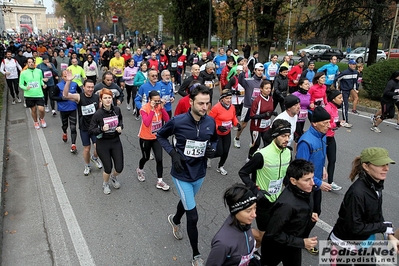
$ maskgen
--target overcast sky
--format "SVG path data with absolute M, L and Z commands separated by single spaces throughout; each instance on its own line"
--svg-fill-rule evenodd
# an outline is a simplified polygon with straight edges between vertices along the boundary
M 46 6 L 46 13 L 54 13 L 53 4 L 53 0 L 43 0 L 44 2 L 43 1 L 45 8 Z

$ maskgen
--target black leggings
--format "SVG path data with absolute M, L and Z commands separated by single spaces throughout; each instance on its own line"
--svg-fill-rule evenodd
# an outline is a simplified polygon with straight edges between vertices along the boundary
M 349 106 L 349 102 L 350 90 L 349 91 L 345 90 L 341 90 L 342 95 L 343 99 L 342 110 L 342 115 L 344 121 L 349 122 L 348 113 Z
M 76 124 L 77 118 L 77 114 L 76 110 L 72 110 L 74 111 L 60 111 L 60 115 L 62 124 L 62 129 L 63 133 L 67 133 L 68 126 L 68 122 L 69 120 L 69 124 L 71 133 L 71 138 L 72 144 L 75 144 L 76 142 L 77 135 Z
M 47 86 L 46 89 L 42 89 L 44 96 L 45 105 L 47 106 L 48 104 L 48 102 L 50 91 L 54 89 L 53 86 Z M 51 109 L 54 110 L 55 110 L 55 101 L 51 99 L 50 100 Z
M 198 230 L 197 226 L 198 218 L 198 213 L 196 207 L 190 210 L 185 210 L 181 200 L 180 200 L 177 206 L 177 211 L 174 217 L 173 218 L 173 222 L 176 224 L 180 224 L 181 219 L 184 214 L 185 213 L 186 213 L 187 223 L 187 233 L 189 238 L 193 253 L 193 257 L 200 254 L 198 248 Z
M 132 106 L 134 110 L 135 106 L 135 102 L 134 99 L 137 93 L 137 86 L 129 85 L 126 84 L 125 87 L 126 87 L 127 99 L 126 97 L 127 103 L 128 105 L 130 102 L 131 97 L 132 99 Z
M 218 135 L 218 140 L 215 157 L 220 157 L 220 161 L 219 162 L 218 167 L 223 167 L 227 159 L 231 144 L 231 131 L 226 135 Z
M 272 99 L 273 97 L 273 110 L 275 111 L 278 104 L 280 104 L 281 113 L 285 111 L 284 98 L 279 96 L 278 94 L 273 94 Z
M 96 144 L 96 149 L 97 153 L 103 164 L 104 168 L 104 172 L 107 174 L 111 174 L 112 168 L 114 163 L 116 172 L 120 173 L 123 171 L 124 163 L 123 148 L 119 136 L 109 139 L 97 139 Z
M 337 146 L 336 144 L 335 137 L 333 136 L 331 137 L 327 137 L 327 146 L 326 153 L 328 161 L 327 169 L 328 177 L 328 182 L 330 185 L 333 181 L 334 173 L 335 169 L 336 157 Z
M 255 143 L 254 143 L 253 134 L 254 131 L 250 130 L 251 138 L 252 142 L 254 145 L 250 147 L 248 155 L 248 158 L 251 159 L 253 155 L 257 150 L 260 146 L 261 139 L 263 141 L 265 147 L 267 145 L 265 141 L 265 139 L 267 131 L 261 132 L 259 132 L 258 136 L 255 141 Z
M 147 140 L 140 138 L 139 141 L 140 146 L 142 154 L 142 157 L 139 162 L 139 169 L 143 169 L 146 162 L 149 161 L 151 148 L 153 150 L 156 163 L 156 167 L 157 173 L 158 178 L 162 178 L 163 174 L 163 170 L 162 151 L 162 147 L 158 141 L 156 139 L 152 140 Z
M 9 89 L 11 95 L 14 100 L 17 97 L 19 97 L 19 91 L 18 86 L 19 88 L 18 79 L 6 79 L 6 82 Z
M 297 121 L 296 125 L 296 129 L 294 137 L 294 140 L 297 142 L 299 139 L 304 133 L 304 127 L 305 121 Z

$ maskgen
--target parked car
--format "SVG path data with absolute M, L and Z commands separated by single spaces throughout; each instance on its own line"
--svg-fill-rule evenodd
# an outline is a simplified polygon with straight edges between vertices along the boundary
M 367 61 L 368 57 L 368 51 L 369 49 L 367 47 L 367 52 L 365 47 L 358 47 L 350 53 L 346 55 L 346 59 L 349 60 L 354 60 L 358 63 L 361 63 Z M 386 55 L 384 51 L 382 50 L 377 50 L 377 56 L 376 61 L 386 60 Z
M 306 52 L 306 56 L 309 57 L 314 54 L 319 52 L 323 52 L 327 49 L 331 49 L 332 48 L 328 45 L 320 44 L 313 44 L 315 45 L 311 45 L 299 50 L 298 49 L 297 55 L 300 55 L 302 51 L 304 51 Z
M 399 49 L 395 48 L 393 48 L 392 50 L 391 48 L 390 58 L 399 58 Z M 385 52 L 385 53 L 388 59 L 388 48 Z
M 310 59 L 314 61 L 318 61 L 325 60 L 329 61 L 332 56 L 336 56 L 338 60 L 339 61 L 345 58 L 343 53 L 340 49 L 336 49 L 332 48 L 333 49 L 328 49 L 323 52 L 319 52 L 312 55 Z

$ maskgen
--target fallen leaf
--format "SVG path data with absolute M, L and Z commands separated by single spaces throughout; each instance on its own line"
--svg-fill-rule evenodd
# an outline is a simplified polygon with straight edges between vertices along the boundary
M 173 256 L 173 260 L 176 261 L 177 259 L 177 257 L 175 256 Z
M 48 164 L 49 163 L 45 163 L 44 166 L 47 166 Z
M 348 128 L 347 132 L 351 132 L 350 128 L 349 130 Z
M 7 210 L 4 214 L 4 216 L 7 216 L 8 214 Z
M 5 185 L 7 188 L 9 185 L 9 184 L 6 180 Z
M 13 230 L 10 232 L 10 234 L 14 234 L 18 231 L 14 230 Z
M 6 230 L 5 233 L 8 233 L 10 231 Z
M 6 187 L 4 190 L 4 192 L 5 194 L 8 190 Z

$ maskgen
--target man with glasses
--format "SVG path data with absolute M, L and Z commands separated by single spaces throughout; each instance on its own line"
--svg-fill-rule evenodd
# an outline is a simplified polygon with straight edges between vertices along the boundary
M 313 163 L 314 165 L 314 182 L 316 189 L 313 194 L 314 206 L 313 212 L 318 214 L 320 218 L 322 195 L 322 191 L 331 191 L 331 184 L 325 181 L 327 177 L 327 172 L 325 167 L 326 155 L 326 134 L 330 126 L 330 115 L 322 106 L 318 106 L 314 109 L 313 113 L 311 125 L 307 131 L 301 136 L 298 142 L 297 147 L 296 159 L 304 159 Z M 317 248 L 312 248 L 314 249 L 308 250 L 310 254 L 315 255 L 319 254 Z M 314 225 L 313 225 L 305 235 L 309 235 L 310 231 Z
M 148 72 L 148 81 L 139 87 L 135 100 L 136 107 L 139 111 L 141 107 L 147 103 L 149 98 L 149 93 L 154 90 L 161 94 L 161 86 L 158 82 L 158 71 L 155 69 L 150 69 Z
M 236 138 L 235 136 L 234 141 L 234 145 L 236 148 L 240 148 L 240 136 L 247 124 L 250 119 L 250 111 L 252 104 L 253 100 L 260 94 L 260 85 L 263 79 L 264 67 L 262 63 L 256 63 L 254 70 L 254 74 L 252 78 L 245 78 L 245 74 L 248 70 L 247 65 L 244 65 L 243 70 L 238 77 L 239 84 L 245 89 L 244 102 L 241 114 L 240 120 L 241 130 L 237 130 Z
M 165 110 L 166 110 L 170 119 L 172 116 L 172 104 L 175 100 L 174 91 L 171 80 L 171 75 L 169 71 L 164 69 L 161 73 L 161 78 L 162 78 L 158 83 L 160 86 L 160 91 L 161 101 L 163 102 Z

